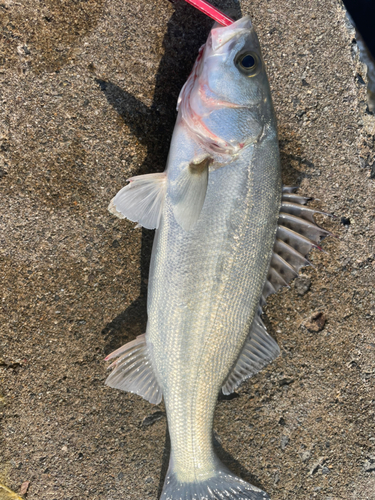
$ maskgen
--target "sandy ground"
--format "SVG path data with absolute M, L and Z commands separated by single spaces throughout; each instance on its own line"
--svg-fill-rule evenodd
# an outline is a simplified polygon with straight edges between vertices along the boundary
M 120 500 L 158 499 L 162 485 L 169 454 L 164 406 L 154 407 L 137 396 L 104 387 L 106 372 L 105 355 L 145 331 L 147 275 L 153 233 L 114 218 L 106 210 L 109 201 L 131 175 L 163 170 L 174 124 L 176 99 L 212 22 L 181 1 L 174 6 L 165 0 L 85 0 L 0 0 L 0 16 L 3 37 L 0 43 L 0 169 L 1 355 L 0 364 L 2 429 L 0 463 L 0 482 L 18 493 L 22 483 L 29 481 L 28 500 Z M 338 216 L 334 219 L 318 217 L 323 226 L 338 235 L 324 240 L 325 253 L 312 252 L 313 267 L 303 270 L 304 277 L 268 301 L 264 319 L 283 354 L 269 367 L 241 387 L 233 397 L 218 401 L 215 424 L 220 456 L 234 471 L 267 491 L 274 500 L 375 500 L 375 443 L 374 334 L 375 300 L 374 144 L 375 118 L 366 111 L 365 73 L 357 58 L 355 42 L 340 4 L 334 0 L 255 0 L 241 2 L 241 10 L 252 15 L 263 47 L 277 113 L 285 183 L 301 184 L 301 193 L 315 197 L 314 206 Z M 303 325 L 315 312 L 323 312 L 327 319 L 323 330 L 313 333 Z M 215 3 L 240 15 L 239 3 L 232 0 Z M 0 488 L 1 500 L 9 497 Z

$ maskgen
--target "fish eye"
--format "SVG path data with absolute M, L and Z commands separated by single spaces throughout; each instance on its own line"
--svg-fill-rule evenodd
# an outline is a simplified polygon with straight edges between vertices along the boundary
M 251 52 L 248 52 L 244 53 L 240 53 L 236 60 L 236 64 L 241 72 L 242 72 L 248 76 L 254 76 L 257 68 L 258 66 L 258 58 L 256 54 Z
M 241 66 L 247 69 L 250 69 L 254 67 L 256 63 L 255 59 L 251 54 L 247 54 L 242 58 L 240 62 Z

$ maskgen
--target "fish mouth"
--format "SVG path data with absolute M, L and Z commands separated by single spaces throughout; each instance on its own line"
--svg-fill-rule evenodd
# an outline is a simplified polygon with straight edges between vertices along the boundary
M 243 34 L 248 33 L 252 28 L 252 24 L 251 20 L 249 16 L 245 16 L 240 19 L 229 26 L 223 27 L 214 28 L 211 32 L 211 43 L 213 51 L 216 52 L 230 41 L 235 38 L 239 38 Z

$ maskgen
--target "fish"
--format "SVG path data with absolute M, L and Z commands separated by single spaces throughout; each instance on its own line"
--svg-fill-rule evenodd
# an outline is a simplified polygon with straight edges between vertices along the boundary
M 270 88 L 258 38 L 249 15 L 226 27 L 214 25 L 179 96 L 177 116 L 165 172 L 132 177 L 111 201 L 109 209 L 116 216 L 129 219 L 148 229 L 156 229 L 149 271 L 146 332 L 108 356 L 113 369 L 106 381 L 108 386 L 137 394 L 154 404 L 165 403 L 171 446 L 170 461 L 161 496 L 161 500 L 268 499 L 268 494 L 233 474 L 216 456 L 213 441 L 213 418 L 219 393 L 230 394 L 245 380 L 257 373 L 280 354 L 280 350 L 276 342 L 268 333 L 261 317 L 266 298 L 296 277 L 300 268 L 309 264 L 307 254 L 329 233 L 315 224 L 315 210 L 307 206 L 309 198 L 298 195 L 295 188 L 282 186 L 277 126 Z

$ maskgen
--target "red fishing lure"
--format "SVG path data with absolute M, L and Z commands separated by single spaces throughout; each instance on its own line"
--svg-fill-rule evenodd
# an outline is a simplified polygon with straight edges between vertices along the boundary
M 235 21 L 232 19 L 217 8 L 213 6 L 205 0 L 184 0 L 199 10 L 207 15 L 220 24 L 224 26 L 229 26 Z

